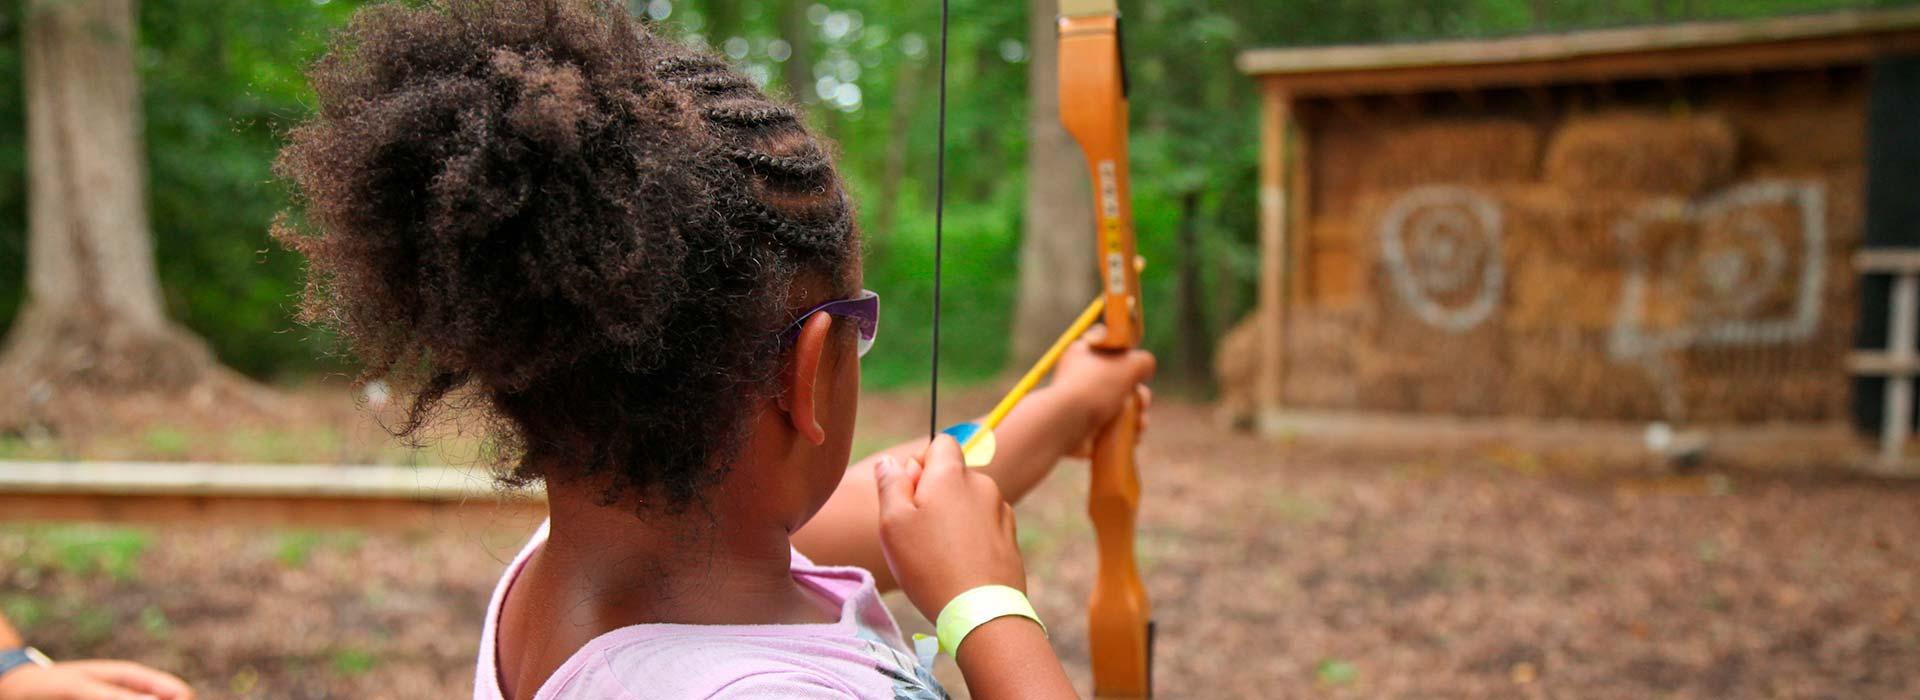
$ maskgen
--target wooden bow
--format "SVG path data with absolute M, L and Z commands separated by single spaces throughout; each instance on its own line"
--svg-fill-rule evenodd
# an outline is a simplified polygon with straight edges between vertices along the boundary
M 1123 63 L 1118 9 L 1115 0 L 1060 0 L 1058 51 L 1060 111 L 1063 125 L 1079 144 L 1089 165 L 1097 223 L 1098 261 L 1106 331 L 1095 347 L 1120 353 L 1136 347 L 1142 334 L 1140 292 L 1129 184 L 1127 83 Z M 1149 601 L 1136 564 L 1134 541 L 1140 484 L 1134 456 L 1140 408 L 1137 400 L 1130 397 L 1119 416 L 1101 430 L 1094 444 L 1088 509 L 1098 540 L 1098 574 L 1089 602 L 1089 632 L 1095 696 L 1112 698 L 1150 698 L 1152 631 Z

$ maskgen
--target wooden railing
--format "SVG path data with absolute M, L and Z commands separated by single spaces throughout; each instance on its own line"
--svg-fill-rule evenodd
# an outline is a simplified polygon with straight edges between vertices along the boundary
M 1888 345 L 1884 350 L 1855 351 L 1849 358 L 1849 369 L 1856 375 L 1885 378 L 1879 460 L 1883 469 L 1906 469 L 1905 451 L 1912 436 L 1915 377 L 1920 375 L 1920 358 L 1915 351 L 1916 331 L 1916 313 L 1920 313 L 1920 249 L 1868 249 L 1855 254 L 1855 269 L 1864 274 L 1890 274 L 1894 280 L 1889 304 Z

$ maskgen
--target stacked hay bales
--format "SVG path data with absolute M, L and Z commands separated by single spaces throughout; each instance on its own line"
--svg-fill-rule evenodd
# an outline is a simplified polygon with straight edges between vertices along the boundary
M 1740 97 L 1694 113 L 1651 104 L 1549 119 L 1518 119 L 1497 115 L 1475 120 L 1332 122 L 1314 128 L 1309 265 L 1355 269 L 1353 286 L 1297 304 L 1288 313 L 1285 404 L 1305 408 L 1623 420 L 1673 419 L 1701 421 L 1827 420 L 1844 416 L 1847 386 L 1844 364 L 1853 318 L 1853 276 L 1847 265 L 1861 225 L 1859 139 L 1829 138 L 1798 152 L 1791 141 L 1824 119 L 1856 134 L 1843 120 L 1858 112 L 1859 95 L 1789 103 Z M 1816 208 L 1792 199 L 1735 209 L 1710 204 L 1751 189 L 1768 193 L 1814 188 L 1824 195 Z M 1817 314 L 1801 314 L 1803 287 L 1817 295 Z M 1819 231 L 1804 231 L 1808 211 Z
M 1289 321 L 1285 338 L 1287 356 L 1292 362 L 1284 376 L 1283 401 L 1289 404 L 1344 410 L 1359 408 L 1356 362 L 1368 344 L 1359 333 L 1377 327 L 1364 308 L 1314 308 L 1305 310 Z
M 1578 116 L 1564 121 L 1555 133 L 1544 163 L 1544 181 L 1578 192 L 1628 192 L 1661 193 L 1689 197 L 1725 186 L 1733 177 L 1737 154 L 1737 141 L 1734 129 L 1720 116 L 1667 116 L 1630 112 Z

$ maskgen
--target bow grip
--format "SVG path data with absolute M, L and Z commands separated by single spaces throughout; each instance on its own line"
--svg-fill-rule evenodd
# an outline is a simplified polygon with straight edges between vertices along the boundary
M 1135 551 L 1136 515 L 1142 490 L 1134 458 L 1141 408 L 1137 397 L 1128 397 L 1121 412 L 1097 434 L 1093 447 L 1088 509 L 1095 531 L 1099 555 L 1097 576 L 1089 604 L 1090 650 L 1096 698 L 1146 698 L 1151 696 L 1151 610 L 1144 585 L 1139 577 Z

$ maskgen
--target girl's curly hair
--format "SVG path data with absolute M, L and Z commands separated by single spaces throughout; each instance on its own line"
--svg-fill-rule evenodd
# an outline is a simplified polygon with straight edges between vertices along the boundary
M 851 205 L 826 151 L 790 107 L 773 101 L 724 61 L 653 33 L 616 3 L 599 0 L 447 0 L 419 5 L 382 4 L 358 12 L 310 72 L 319 114 L 292 131 L 275 170 L 294 185 L 299 216 L 282 216 L 274 234 L 310 263 L 303 318 L 335 329 L 366 364 L 367 377 L 395 377 L 413 389 L 407 417 L 393 432 L 409 439 L 453 393 L 474 389 L 495 415 L 505 482 L 515 485 L 551 478 L 591 478 L 610 484 L 604 499 L 687 505 L 716 480 L 744 439 L 749 407 L 771 387 L 792 287 L 799 278 L 843 281 L 858 255 Z

